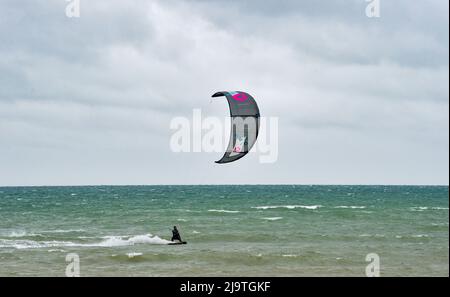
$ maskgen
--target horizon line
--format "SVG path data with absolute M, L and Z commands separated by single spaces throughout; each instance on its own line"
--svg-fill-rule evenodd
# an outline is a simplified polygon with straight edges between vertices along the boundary
M 449 187 L 449 184 L 329 184 L 325 183 L 309 184 L 294 184 L 290 183 L 268 184 L 208 184 L 203 184 L 76 184 L 72 185 L 68 184 L 38 185 L 0 185 L 0 188 L 27 187 L 99 187 L 103 186 L 108 187 L 115 187 L 138 186 L 415 186 L 419 187 L 424 186 Z

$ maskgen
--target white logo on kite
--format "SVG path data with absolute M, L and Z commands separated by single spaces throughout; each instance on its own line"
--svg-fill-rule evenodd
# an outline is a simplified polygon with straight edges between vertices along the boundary
M 241 153 L 244 147 L 246 138 L 245 136 L 241 136 L 236 139 L 236 143 L 233 149 L 231 154 L 229 155 L 232 156 L 236 155 L 240 153 Z

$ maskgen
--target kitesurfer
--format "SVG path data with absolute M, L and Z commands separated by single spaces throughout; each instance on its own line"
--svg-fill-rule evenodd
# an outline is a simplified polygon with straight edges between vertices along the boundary
M 176 226 L 172 227 L 174 228 L 172 231 L 172 235 L 173 233 L 171 241 L 177 240 L 181 242 L 182 242 L 179 232 Z

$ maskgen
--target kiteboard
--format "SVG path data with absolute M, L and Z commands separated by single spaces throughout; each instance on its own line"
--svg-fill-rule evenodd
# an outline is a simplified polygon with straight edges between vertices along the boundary
M 174 241 L 167 244 L 170 245 L 174 245 L 187 244 L 187 242 L 185 241 L 180 241 L 182 242 L 178 241 Z

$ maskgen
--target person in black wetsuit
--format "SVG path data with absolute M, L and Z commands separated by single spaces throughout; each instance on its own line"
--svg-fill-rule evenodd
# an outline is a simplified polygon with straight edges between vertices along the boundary
M 182 242 L 179 232 L 176 226 L 174 226 L 174 230 L 173 228 L 172 233 L 173 235 L 171 241 L 177 240 L 181 242 Z

